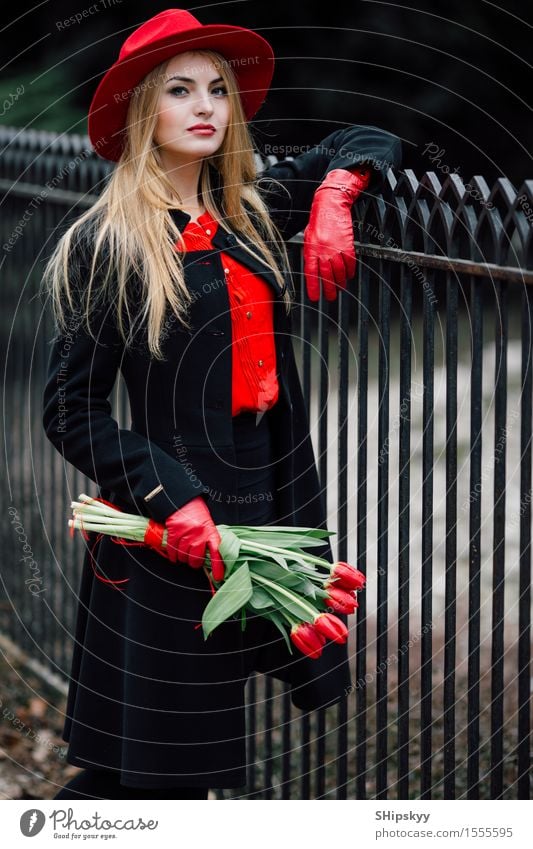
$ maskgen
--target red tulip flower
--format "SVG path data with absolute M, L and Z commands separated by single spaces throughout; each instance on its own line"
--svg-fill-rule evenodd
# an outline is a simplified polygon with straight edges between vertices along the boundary
M 298 649 L 308 656 L 316 659 L 321 655 L 323 647 L 326 641 L 325 636 L 321 633 L 310 623 L 303 622 L 293 626 L 290 633 L 291 640 Z
M 338 643 L 345 643 L 348 638 L 348 630 L 345 624 L 335 615 L 328 613 L 321 613 L 315 620 L 314 624 L 316 629 L 326 638 Z
M 349 614 L 353 613 L 358 606 L 357 600 L 353 594 L 343 589 L 331 585 L 327 587 L 328 592 L 328 596 L 324 599 L 326 606 L 330 607 L 338 613 Z
M 335 586 L 348 591 L 358 590 L 363 588 L 366 582 L 366 578 L 364 573 L 345 562 L 338 562 L 333 565 L 327 587 L 330 581 L 335 580 Z

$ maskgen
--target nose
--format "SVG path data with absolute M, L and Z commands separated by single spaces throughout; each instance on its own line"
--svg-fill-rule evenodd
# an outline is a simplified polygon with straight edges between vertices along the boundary
M 194 109 L 195 113 L 205 115 L 211 115 L 213 111 L 213 107 L 209 93 L 206 89 L 201 91 L 198 91 L 195 100 Z

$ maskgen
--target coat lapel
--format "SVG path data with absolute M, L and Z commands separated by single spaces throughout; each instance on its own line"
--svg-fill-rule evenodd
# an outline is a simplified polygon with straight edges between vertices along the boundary
M 286 279 L 283 287 L 279 285 L 273 272 L 266 263 L 253 257 L 239 244 L 235 235 L 226 231 L 220 224 L 212 241 L 217 253 L 223 252 L 229 254 L 237 261 L 254 273 L 263 278 L 272 288 L 277 296 L 281 298 L 288 284 Z M 179 209 L 171 209 L 170 212 L 177 227 L 182 231 L 191 219 L 190 215 Z M 213 192 L 218 209 L 222 209 L 222 190 L 219 172 L 212 168 L 213 181 L 214 185 Z M 257 247 L 252 241 L 239 234 L 240 241 L 257 252 Z M 289 272 L 285 271 L 286 278 Z

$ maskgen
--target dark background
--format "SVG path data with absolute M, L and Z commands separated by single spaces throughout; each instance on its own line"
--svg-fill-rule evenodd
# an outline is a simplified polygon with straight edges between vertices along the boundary
M 272 43 L 277 58 L 273 84 L 266 101 L 252 124 L 258 148 L 264 152 L 266 145 L 312 145 L 340 126 L 357 123 L 374 124 L 397 133 L 403 139 L 404 165 L 419 173 L 432 169 L 444 178 L 443 167 L 458 171 L 465 181 L 480 173 L 490 181 L 506 174 L 518 188 L 523 180 L 533 176 L 531 157 L 532 120 L 530 104 L 532 85 L 533 3 L 510 1 L 501 10 L 489 2 L 422 2 L 415 0 L 404 5 L 382 2 L 291 3 L 287 0 L 225 2 L 184 6 L 203 23 L 227 23 L 255 29 Z M 4 7 L 0 47 L 4 58 L 0 92 L 0 124 L 86 134 L 86 113 L 98 81 L 117 56 L 122 43 L 132 29 L 156 13 L 170 7 L 170 3 L 109 0 L 12 4 Z M 62 27 L 57 23 L 90 8 L 97 10 L 79 22 Z M 424 150 L 431 143 L 439 153 L 433 164 Z M 16 98 L 12 97 L 22 82 L 25 91 Z

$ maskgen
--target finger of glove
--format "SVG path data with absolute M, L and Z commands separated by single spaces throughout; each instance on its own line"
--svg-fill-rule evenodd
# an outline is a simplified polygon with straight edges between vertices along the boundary
M 190 546 L 194 541 L 197 534 L 196 528 L 190 528 L 186 531 L 179 534 L 173 533 L 169 533 L 167 539 L 167 546 L 174 561 L 178 560 L 181 562 L 188 563 L 188 553 Z
M 308 297 L 312 301 L 318 301 L 320 294 L 319 266 L 317 257 L 314 256 L 306 261 L 304 260 L 304 273 Z
M 187 562 L 190 567 L 196 569 L 200 568 L 204 565 L 205 559 L 206 542 L 205 538 L 200 540 L 196 540 L 189 545 L 187 556 Z
M 181 546 L 181 537 L 174 536 L 168 530 L 167 535 L 166 553 L 169 560 L 174 563 L 179 560 L 183 561 L 184 552 Z
M 345 287 L 347 276 L 347 267 L 342 253 L 337 253 L 329 258 L 329 264 L 331 268 L 332 282 L 339 287 Z M 324 260 L 325 264 L 326 260 Z
M 188 563 L 188 546 L 184 545 L 183 541 L 181 539 L 170 552 L 170 556 L 173 562 Z
M 220 539 L 217 541 L 215 537 L 213 536 L 208 539 L 207 545 L 210 555 L 211 568 L 214 581 L 220 582 L 224 579 L 225 569 L 225 565 L 223 560 L 218 551 L 218 546 Z
M 320 264 L 320 275 L 323 282 L 325 300 L 331 301 L 336 299 L 337 294 L 337 290 L 334 273 L 331 261 L 328 259 L 323 259 Z

